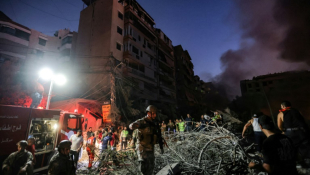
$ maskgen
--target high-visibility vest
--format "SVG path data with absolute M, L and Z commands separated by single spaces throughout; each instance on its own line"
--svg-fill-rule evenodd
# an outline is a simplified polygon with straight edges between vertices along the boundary
M 127 130 L 123 130 L 121 133 L 121 137 L 127 137 L 129 133 Z
M 180 122 L 179 125 L 179 129 L 180 131 L 184 131 L 185 129 L 185 123 L 184 122 Z

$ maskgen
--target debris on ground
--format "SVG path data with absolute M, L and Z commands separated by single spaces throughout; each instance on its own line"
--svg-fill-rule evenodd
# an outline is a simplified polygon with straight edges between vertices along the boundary
M 248 163 L 252 161 L 260 163 L 261 159 L 258 155 L 246 153 L 253 148 L 253 144 L 245 147 L 241 143 L 239 138 L 233 133 L 226 129 L 224 124 L 224 127 L 214 126 L 207 126 L 203 129 L 199 128 L 190 132 L 164 133 L 164 138 L 168 146 L 164 148 L 164 154 L 160 154 L 160 149 L 158 145 L 155 148 L 155 166 L 153 174 L 162 175 L 167 175 L 180 174 L 189 175 L 236 174 L 240 175 L 251 174 L 255 175 L 258 174 L 263 175 L 264 173 L 248 169 Z M 82 175 L 82 174 L 119 175 L 140 175 L 141 173 L 138 169 L 138 163 L 135 151 L 131 149 L 120 151 L 114 151 L 107 149 L 100 155 L 100 150 L 96 150 L 96 157 L 94 163 L 93 168 L 87 170 L 88 160 L 86 150 L 79 164 L 77 174 Z

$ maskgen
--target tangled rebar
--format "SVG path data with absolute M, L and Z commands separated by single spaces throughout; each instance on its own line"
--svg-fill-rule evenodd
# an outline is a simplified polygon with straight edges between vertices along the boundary
M 155 165 L 154 174 L 155 174 L 168 165 L 169 167 L 170 174 L 202 175 L 221 174 L 253 174 L 252 170 L 248 170 L 248 163 L 251 161 L 260 161 L 256 156 L 249 156 L 246 152 L 253 144 L 245 148 L 240 145 L 240 139 L 231 132 L 224 127 L 226 126 L 221 127 L 217 126 L 208 126 L 208 125 L 189 132 L 165 132 L 163 136 L 168 146 L 165 149 L 165 153 L 161 155 L 159 146 L 155 146 Z M 134 150 L 118 151 L 114 151 L 108 150 L 99 155 L 97 155 L 99 164 L 98 168 L 88 171 L 87 174 L 135 174 L 133 175 L 141 174 L 138 169 L 138 162 Z M 178 164 L 180 168 L 178 172 L 173 172 L 172 164 Z
M 202 128 L 200 127 L 190 132 L 171 133 L 165 132 L 164 137 L 167 143 L 168 148 L 162 156 L 157 148 L 156 153 L 156 172 L 169 163 L 179 163 L 181 168 L 181 174 L 249 174 L 252 172 L 248 168 L 248 163 L 254 160 L 259 161 L 258 157 L 252 157 L 247 154 L 245 149 L 248 149 L 254 145 L 244 149 L 239 143 L 240 139 L 224 127 L 206 125 Z

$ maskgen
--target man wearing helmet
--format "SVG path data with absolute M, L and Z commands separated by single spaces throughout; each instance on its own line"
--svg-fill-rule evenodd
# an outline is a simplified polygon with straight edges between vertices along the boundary
M 68 140 L 64 140 L 60 142 L 58 148 L 58 152 L 55 154 L 53 156 L 50 161 L 48 169 L 48 175 L 75 175 L 75 169 L 72 155 L 69 155 L 72 143 Z
M 136 121 L 130 124 L 129 127 L 132 130 L 138 129 L 138 135 L 136 145 L 136 149 L 138 157 L 140 171 L 145 175 L 152 175 L 154 167 L 155 156 L 154 155 L 154 145 L 158 142 L 161 150 L 161 153 L 163 153 L 163 142 L 160 129 L 159 124 L 155 119 L 156 119 L 156 114 L 157 110 L 155 106 L 151 105 L 147 107 L 146 111 L 147 115 L 143 118 Z
M 27 174 L 32 174 L 32 167 L 31 169 L 33 157 L 31 153 L 30 152 L 26 150 L 26 148 L 28 144 L 26 140 L 22 140 L 17 143 L 17 149 L 19 150 L 9 155 L 9 157 L 5 159 L 3 163 L 2 170 L 5 173 L 3 174 L 9 175 L 26 174 L 26 170 L 27 172 Z

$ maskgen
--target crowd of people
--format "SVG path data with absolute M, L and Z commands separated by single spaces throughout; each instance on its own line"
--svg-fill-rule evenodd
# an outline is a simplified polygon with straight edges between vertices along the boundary
M 164 135 L 166 135 L 166 133 L 171 134 L 178 132 L 182 132 L 199 131 L 204 130 L 205 126 L 210 125 L 214 126 L 215 125 L 219 125 L 219 126 L 223 124 L 223 117 L 216 111 L 212 117 L 209 116 L 205 114 L 203 115 L 201 115 L 201 117 L 200 121 L 195 122 L 194 118 L 192 118 L 190 114 L 187 114 L 187 118 L 186 116 L 185 120 L 179 119 L 175 119 L 175 121 L 169 120 L 167 124 L 163 120 L 162 123 L 160 124 L 161 128 L 161 133 Z
M 155 157 L 154 154 L 154 145 L 158 143 L 162 153 L 164 153 L 165 139 L 165 135 L 178 133 L 204 130 L 207 125 L 219 126 L 223 124 L 223 117 L 216 111 L 212 117 L 205 115 L 201 115 L 200 121 L 195 122 L 189 113 L 184 121 L 183 119 L 169 120 L 166 125 L 165 121 L 159 122 L 156 119 L 157 107 L 150 105 L 146 110 L 146 116 L 130 124 L 129 128 L 132 132 L 128 131 L 126 126 L 121 126 L 117 128 L 112 126 L 104 127 L 99 127 L 99 131 L 93 132 L 90 126 L 85 134 L 86 139 L 83 138 L 81 129 L 79 130 L 67 140 L 62 140 L 57 147 L 58 151 L 54 154 L 49 163 L 48 172 L 49 175 L 59 175 L 61 174 L 74 175 L 76 172 L 77 163 L 84 146 L 89 158 L 88 168 L 91 168 L 95 157 L 95 149 L 99 149 L 101 153 L 108 149 L 115 151 L 121 151 L 134 147 L 138 157 L 140 171 L 145 175 L 153 173 Z M 261 113 L 257 113 L 252 116 L 252 119 L 247 122 L 242 132 L 242 136 L 245 137 L 245 132 L 252 124 L 253 128 L 257 152 L 261 155 L 263 160 L 261 164 L 252 162 L 249 163 L 249 168 L 257 169 L 260 171 L 265 171 L 272 175 L 283 174 L 297 175 L 296 162 L 306 168 L 310 168 L 310 131 L 303 117 L 298 110 L 294 109 L 288 101 L 281 103 L 281 109 L 278 114 L 277 121 L 278 129 L 282 132 L 278 132 L 276 127 L 271 118 Z M 17 151 L 11 154 L 3 163 L 2 170 L 6 175 L 17 174 L 32 174 L 32 168 L 36 161 L 34 155 L 35 149 L 34 140 L 31 138 L 17 143 Z

